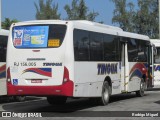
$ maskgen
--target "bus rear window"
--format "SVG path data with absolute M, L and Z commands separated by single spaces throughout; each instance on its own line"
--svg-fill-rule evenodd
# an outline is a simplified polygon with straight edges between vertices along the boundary
M 60 47 L 63 41 L 66 31 L 66 25 L 32 25 L 30 26 L 26 25 L 28 26 L 17 26 L 13 28 L 12 37 L 13 35 L 13 44 L 15 48 L 53 48 Z

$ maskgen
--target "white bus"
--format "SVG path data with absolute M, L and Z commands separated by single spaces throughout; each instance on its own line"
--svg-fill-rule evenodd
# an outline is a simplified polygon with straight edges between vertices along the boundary
M 0 32 L 0 96 L 5 95 L 7 95 L 7 88 L 6 85 L 7 87 L 6 82 L 6 54 L 7 44 L 9 32 L 8 30 L 1 29 Z
M 87 21 L 71 21 L 49 20 L 45 20 L 43 21 L 32 21 L 16 23 L 11 26 L 7 51 L 7 71 L 8 75 L 7 79 L 8 93 L 10 95 L 27 95 L 46 96 L 49 103 L 52 104 L 60 104 L 65 103 L 68 97 L 88 97 L 92 98 L 103 105 L 107 104 L 111 95 L 129 92 L 135 92 L 139 96 L 143 96 L 146 86 L 152 86 L 150 76 L 150 71 L 149 67 L 151 63 L 149 56 L 151 47 L 149 38 L 146 36 L 125 32 L 119 28 Z
M 153 72 L 154 70 L 153 76 L 154 84 L 154 88 L 160 88 L 160 40 L 158 39 L 151 39 L 151 43 L 153 43 L 155 45 L 157 53 L 156 51 L 156 55 L 154 55 L 154 66 L 153 69 L 154 67 Z
M 0 29 L 0 100 L 4 99 L 4 98 L 8 100 L 6 101 L 10 100 L 23 101 L 25 100 L 25 96 L 14 96 L 16 97 L 11 96 L 7 96 L 7 91 L 6 76 L 6 58 L 7 44 L 9 32 L 9 30 Z

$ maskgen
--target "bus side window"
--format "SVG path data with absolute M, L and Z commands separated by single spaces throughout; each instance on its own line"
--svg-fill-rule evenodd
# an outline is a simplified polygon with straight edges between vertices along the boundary
M 90 57 L 91 61 L 103 61 L 103 34 L 92 32 L 90 32 Z
M 154 59 L 154 63 L 155 63 L 159 64 L 160 62 L 160 48 L 158 46 L 157 48 L 157 55 L 155 55 Z
M 138 59 L 137 55 L 138 57 L 138 48 L 137 50 L 138 45 L 137 40 L 130 38 L 132 39 L 127 38 L 129 39 L 128 42 L 128 61 L 131 62 L 136 62 Z
M 6 62 L 6 53 L 7 45 L 8 37 L 6 36 L 0 36 L 0 62 Z
M 117 36 L 111 35 L 104 35 L 104 61 L 119 61 L 120 59 L 120 53 L 119 38 Z
M 90 59 L 89 54 L 90 54 L 89 51 L 89 33 L 88 31 L 78 30 L 75 29 L 74 32 L 74 38 L 73 36 L 74 44 L 74 51 L 75 61 L 89 61 L 89 57 Z
M 138 44 L 139 42 L 138 47 L 138 62 L 147 62 L 147 51 L 146 53 L 147 49 L 146 42 L 141 40 L 138 40 Z

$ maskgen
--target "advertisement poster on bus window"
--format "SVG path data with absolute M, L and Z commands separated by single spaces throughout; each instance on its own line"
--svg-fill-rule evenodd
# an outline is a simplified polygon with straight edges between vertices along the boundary
M 33 48 L 37 47 L 35 48 L 47 47 L 48 39 L 48 32 L 49 26 L 23 26 L 19 27 L 14 27 L 13 34 L 13 43 L 16 48 Z

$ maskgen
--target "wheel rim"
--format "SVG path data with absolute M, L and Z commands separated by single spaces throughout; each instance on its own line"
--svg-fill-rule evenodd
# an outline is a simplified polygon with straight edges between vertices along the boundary
M 103 97 L 105 102 L 108 102 L 109 96 L 109 92 L 107 88 L 104 88 Z

